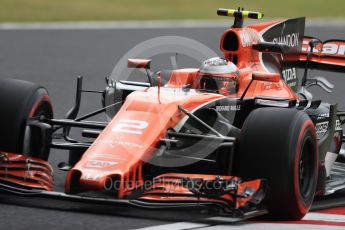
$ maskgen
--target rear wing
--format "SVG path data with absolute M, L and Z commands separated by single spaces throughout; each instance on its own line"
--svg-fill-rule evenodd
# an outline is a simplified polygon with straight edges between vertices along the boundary
M 309 66 L 314 69 L 334 71 L 341 71 L 341 72 L 345 71 L 345 40 L 337 40 L 333 39 L 322 42 L 322 47 L 318 48 L 320 49 L 315 48 L 310 58 Z M 299 62 L 301 66 L 305 66 L 304 65 L 307 59 L 308 52 L 310 52 L 310 48 L 308 44 L 314 37 L 303 37 L 303 43 L 300 56 L 299 57 Z

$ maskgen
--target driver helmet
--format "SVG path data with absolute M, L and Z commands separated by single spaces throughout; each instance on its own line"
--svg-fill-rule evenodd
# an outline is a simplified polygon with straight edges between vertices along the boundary
M 214 57 L 206 60 L 203 62 L 197 74 L 195 85 L 196 85 L 196 88 L 209 92 L 213 92 L 222 94 L 226 96 L 236 94 L 238 89 L 239 71 L 236 65 L 223 58 L 218 57 Z

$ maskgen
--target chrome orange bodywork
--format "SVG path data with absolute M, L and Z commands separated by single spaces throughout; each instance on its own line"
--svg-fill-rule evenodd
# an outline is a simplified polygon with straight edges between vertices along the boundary
M 83 190 L 104 190 L 110 180 L 116 180 L 119 186 L 114 196 L 124 198 L 132 193 L 135 189 L 143 186 L 144 182 L 143 167 L 156 151 L 161 139 L 166 137 L 167 130 L 176 126 L 186 115 L 178 109 L 178 105 L 191 111 L 209 102 L 227 97 L 240 98 L 246 90 L 252 79 L 253 71 L 267 72 L 261 60 L 260 53 L 251 47 L 263 40 L 260 32 L 282 21 L 277 21 L 248 26 L 244 28 L 234 28 L 226 31 L 222 37 L 220 49 L 224 53 L 224 57 L 230 61 L 235 61 L 240 73 L 238 82 L 239 88 L 236 94 L 227 96 L 215 93 L 207 93 L 199 91 L 195 83 L 198 69 L 181 69 L 172 71 L 168 83 L 155 87 L 149 87 L 141 91 L 136 91 L 127 96 L 123 105 L 116 115 L 83 155 L 81 159 L 69 172 L 66 178 L 65 185 L 65 193 L 73 193 L 72 188 L 74 184 Z M 32 159 L 22 155 L 7 153 L 9 161 L 5 161 L 0 164 L 9 167 L 19 161 L 24 163 L 19 166 L 23 169 L 9 174 L 2 169 L 0 180 L 8 181 L 33 188 L 37 188 L 50 191 L 53 189 L 52 170 L 47 162 L 37 159 Z M 243 207 L 252 197 L 235 198 L 228 194 L 216 199 L 196 197 L 186 188 L 181 185 L 174 187 L 160 179 L 177 176 L 191 178 L 214 179 L 215 175 L 187 174 L 164 174 L 154 179 L 155 183 L 152 188 L 140 197 L 140 199 L 151 200 L 165 200 L 169 201 L 186 200 L 202 200 L 226 203 L 234 203 L 236 208 Z M 246 98 L 253 98 L 259 96 L 263 96 L 295 100 L 299 99 L 283 79 L 272 81 L 260 81 L 254 80 L 246 93 Z M 243 193 L 248 186 L 258 192 L 261 185 L 261 179 L 239 183 L 238 193 Z M 238 49 L 230 51 L 224 47 L 225 37 L 230 34 L 237 37 Z M 128 62 L 129 67 L 148 68 L 150 61 L 146 60 L 133 59 Z M 28 169 L 32 160 L 40 163 L 39 169 Z M 238 178 L 230 176 L 223 176 L 224 179 L 237 180 Z M 34 179 L 35 183 L 26 181 L 26 178 Z M 8 178 L 7 175 L 12 175 L 17 178 Z M 179 194 L 179 196 L 174 196 L 170 194 Z
M 18 154 L 1 152 L 0 155 L 0 181 L 7 183 L 16 184 L 20 186 L 32 189 L 36 189 L 49 191 L 53 191 L 54 184 L 53 179 L 53 169 L 49 163 L 41 159 L 33 158 Z
M 172 71 L 169 81 L 163 87 L 150 87 L 145 90 L 131 93 L 118 113 L 85 153 L 82 158 L 68 174 L 65 189 L 67 193 L 71 191 L 72 179 L 74 175 L 80 175 L 78 186 L 85 189 L 103 190 L 109 178 L 117 178 L 120 182 L 118 197 L 122 198 L 131 193 L 134 183 L 137 187 L 143 185 L 142 167 L 155 151 L 160 139 L 165 137 L 167 130 L 175 126 L 185 115 L 178 110 L 178 106 L 182 106 L 188 110 L 192 110 L 203 104 L 226 96 L 213 93 L 203 93 L 192 89 L 184 91 L 182 87 L 188 85 L 193 86 L 199 69 L 181 69 Z M 271 23 L 266 23 L 255 26 L 250 26 L 243 28 L 235 28 L 225 31 L 221 41 L 221 49 L 227 59 L 232 60 L 232 57 L 237 56 L 237 65 L 240 71 L 239 89 L 236 95 L 229 95 L 234 98 L 240 98 L 246 89 L 252 78 L 253 71 L 267 72 L 260 59 L 259 51 L 252 49 L 252 45 L 262 41 L 260 31 L 279 22 L 275 21 Z M 254 81 L 247 92 L 246 97 L 252 98 L 258 96 L 272 96 L 296 101 L 297 96 L 282 79 L 274 82 L 260 81 Z M 223 48 L 224 38 L 229 32 L 238 37 L 238 51 L 229 51 Z
M 197 107 L 210 101 L 224 97 L 223 95 L 210 93 L 203 93 L 193 90 L 185 92 L 181 89 L 181 85 L 190 84 L 195 76 L 195 70 L 179 70 L 172 73 L 172 77 L 167 84 L 168 87 L 162 87 L 158 96 L 158 87 L 148 88 L 147 90 L 134 92 L 127 97 L 126 101 L 118 113 L 103 132 L 99 136 L 88 150 L 84 154 L 82 158 L 68 174 L 66 184 L 66 191 L 70 193 L 70 186 L 71 178 L 75 172 L 81 173 L 79 185 L 86 189 L 104 189 L 106 181 L 110 178 L 119 178 L 120 182 L 120 189 L 118 193 L 119 197 L 123 197 L 129 194 L 134 188 L 130 185 L 135 184 L 140 187 L 144 182 L 141 173 L 143 165 L 152 155 L 155 151 L 160 139 L 165 137 L 167 130 L 176 126 L 177 124 L 185 115 L 178 110 L 179 105 L 189 110 L 192 110 Z M 284 81 L 280 80 L 279 82 L 254 82 L 247 93 L 247 97 L 262 96 L 269 96 L 273 95 L 288 99 L 292 99 L 296 98 L 295 94 L 289 88 Z M 125 121 L 134 121 L 143 122 L 148 125 L 144 129 L 140 130 L 140 134 L 128 132 L 117 132 L 117 127 L 127 122 Z M 240 88 L 236 97 L 240 97 L 251 80 L 251 73 L 243 72 L 240 78 Z
M 130 183 L 134 183 L 139 186 L 144 182 L 140 173 L 144 161 L 149 159 L 156 148 L 160 139 L 165 137 L 167 129 L 175 126 L 185 115 L 178 110 L 179 105 L 191 110 L 200 105 L 215 99 L 224 97 L 224 95 L 204 93 L 199 93 L 195 91 L 184 92 L 179 88 L 169 88 L 161 87 L 160 98 L 158 101 L 158 90 L 156 86 L 143 91 L 136 91 L 129 95 L 121 109 L 115 117 L 84 154 L 82 158 L 70 172 L 67 177 L 70 179 L 75 172 L 81 172 L 80 182 L 80 186 L 90 189 L 104 189 L 107 178 L 119 177 L 121 186 L 119 192 L 119 197 L 123 197 L 134 188 L 129 189 Z M 143 129 L 137 130 L 131 129 L 130 124 L 125 123 L 128 121 L 137 121 L 137 124 L 142 124 Z M 66 182 L 66 192 L 70 191 L 70 184 Z M 129 130 L 121 130 L 121 128 L 125 129 L 127 125 Z

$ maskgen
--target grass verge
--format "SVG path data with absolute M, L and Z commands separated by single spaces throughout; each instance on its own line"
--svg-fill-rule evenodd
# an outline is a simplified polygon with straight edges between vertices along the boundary
M 240 6 L 250 10 L 263 12 L 267 18 L 280 18 L 305 16 L 310 17 L 320 17 L 324 18 L 345 17 L 345 0 L 290 0 L 286 1 L 268 0 L 261 1 L 255 0 L 243 0 L 239 1 L 223 0 L 0 0 L 0 22 L 7 22 L 49 21 L 78 21 L 89 20 L 93 21 L 108 20 L 167 20 L 190 19 L 215 19 L 219 18 L 216 14 L 216 9 L 220 7 L 225 8 L 236 8 Z

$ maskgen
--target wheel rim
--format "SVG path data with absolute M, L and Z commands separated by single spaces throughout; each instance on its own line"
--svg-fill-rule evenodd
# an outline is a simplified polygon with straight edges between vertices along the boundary
M 43 116 L 45 118 L 52 119 L 53 117 L 53 115 L 51 107 L 49 103 L 45 101 L 37 108 L 38 109 L 34 111 L 33 117 L 39 117 Z
M 303 198 L 304 199 L 308 199 L 312 193 L 313 188 L 312 183 L 314 183 L 313 179 L 315 171 L 314 165 L 315 159 L 315 155 L 313 152 L 313 148 L 312 141 L 310 137 L 306 137 L 304 141 L 301 149 L 301 153 L 299 161 L 299 181 L 300 193 Z

